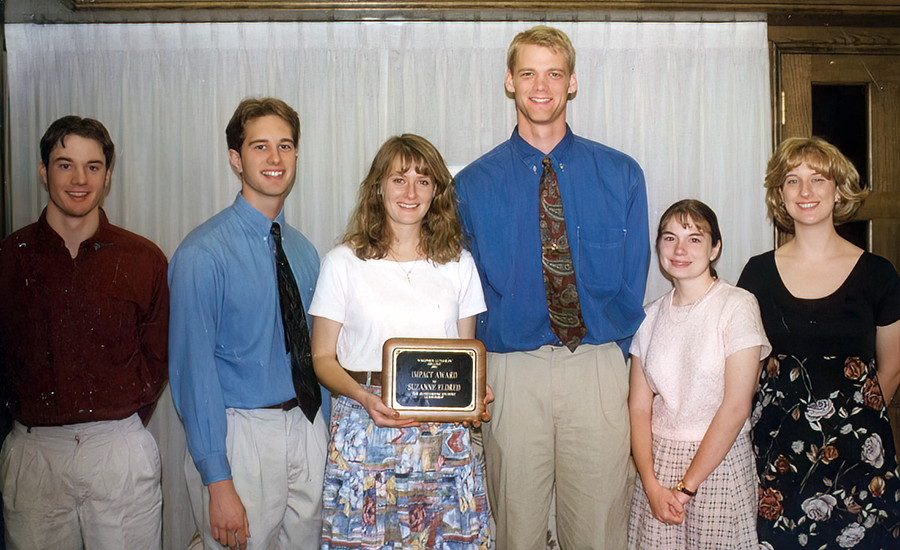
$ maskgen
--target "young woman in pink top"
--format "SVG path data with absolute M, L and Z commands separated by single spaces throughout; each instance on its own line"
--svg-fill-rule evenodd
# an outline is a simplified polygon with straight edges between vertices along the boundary
M 732 549 L 757 549 L 756 512 L 757 485 L 748 422 L 762 360 L 771 351 L 761 323 L 758 305 L 753 295 L 719 280 L 712 266 L 721 253 L 722 241 L 715 213 L 701 202 L 687 198 L 670 206 L 660 220 L 656 244 L 659 262 L 674 288 L 645 308 L 646 317 L 632 342 L 629 408 L 632 432 L 632 451 L 639 475 L 629 526 L 629 548 Z

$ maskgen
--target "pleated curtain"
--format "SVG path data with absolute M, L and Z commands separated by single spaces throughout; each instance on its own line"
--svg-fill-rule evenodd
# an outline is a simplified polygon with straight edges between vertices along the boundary
M 153 239 L 169 256 L 189 231 L 232 202 L 240 184 L 228 164 L 224 128 L 237 103 L 246 96 L 273 95 L 285 100 L 300 112 L 302 127 L 296 185 L 286 204 L 287 220 L 309 237 L 323 256 L 342 234 L 359 185 L 378 147 L 391 135 L 412 132 L 432 140 L 455 172 L 508 137 L 515 124 L 514 104 L 504 94 L 505 51 L 513 36 L 533 22 L 378 22 L 334 23 L 245 23 L 8 25 L 10 188 L 13 230 L 35 220 L 48 199 L 37 174 L 40 136 L 53 120 L 68 113 L 97 118 L 109 127 L 119 155 L 105 207 L 112 222 Z M 659 215 L 672 201 L 687 197 L 702 199 L 715 209 L 722 225 L 724 245 L 719 274 L 734 283 L 748 257 L 771 247 L 772 229 L 766 218 L 762 186 L 765 163 L 772 149 L 768 50 L 765 21 L 725 22 L 575 22 L 553 24 L 569 34 L 577 50 L 578 95 L 569 105 L 568 118 L 573 132 L 629 153 L 644 167 L 648 187 L 651 235 L 655 235 Z M 183 478 L 184 434 L 167 392 L 150 425 L 160 444 L 164 470 L 165 549 L 183 549 L 193 529 Z M 669 289 L 653 257 L 646 297 L 648 302 Z

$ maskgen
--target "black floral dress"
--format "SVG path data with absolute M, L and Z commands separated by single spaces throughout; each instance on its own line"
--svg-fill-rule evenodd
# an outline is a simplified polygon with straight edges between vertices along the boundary
M 763 370 L 752 418 L 754 446 L 760 480 L 758 528 L 761 548 L 788 549 L 813 548 L 900 549 L 900 482 L 893 438 L 875 368 L 875 328 L 900 320 L 900 279 L 892 265 L 881 257 L 865 252 L 838 291 L 821 299 L 799 299 L 792 296 L 778 275 L 773 251 L 750 259 L 737 285 L 757 295 L 764 325 L 773 350 Z

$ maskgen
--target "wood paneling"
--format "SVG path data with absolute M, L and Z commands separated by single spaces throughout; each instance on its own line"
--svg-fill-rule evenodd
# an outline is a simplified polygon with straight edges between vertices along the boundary
M 779 53 L 841 53 L 864 54 L 883 54 L 900 53 L 900 23 L 897 27 L 876 28 L 870 27 L 839 27 L 824 25 L 813 27 L 796 27 L 768 26 L 768 37 Z
M 871 140 L 878 145 L 872 148 L 872 181 L 874 191 L 889 193 L 898 198 L 892 206 L 892 217 L 900 217 L 900 127 L 900 61 L 894 58 L 893 79 L 889 80 L 882 75 L 878 76 L 880 87 L 870 90 L 871 111 L 878 114 L 871 117 Z
M 886 56 L 882 59 L 887 62 L 894 61 L 890 68 L 867 63 L 871 70 L 874 83 L 870 86 L 870 115 L 871 149 L 871 173 L 873 190 L 891 199 L 876 202 L 875 206 L 886 206 L 875 211 L 868 217 L 873 218 L 871 231 L 872 252 L 886 257 L 896 266 L 900 266 L 900 128 L 900 58 L 893 56 Z
M 306 10 L 407 10 L 414 9 L 437 10 L 589 10 L 604 10 L 613 9 L 636 10 L 747 11 L 776 13 L 780 12 L 801 13 L 895 13 L 900 7 L 900 0 L 820 0 L 803 1 L 763 0 L 750 1 L 742 0 L 610 0 L 604 1 L 582 0 L 505 1 L 499 0 L 440 0 L 401 2 L 385 0 L 330 1 L 310 0 L 235 0 L 222 2 L 207 0 L 68 0 L 77 9 L 183 9 L 190 10 L 205 9 Z
M 885 97 L 881 92 L 885 92 L 891 87 L 900 84 L 900 73 L 896 56 L 888 55 L 822 54 L 811 56 L 812 83 L 849 83 L 872 84 L 876 87 L 872 91 L 872 99 Z
M 807 136 L 811 134 L 812 122 L 810 76 L 812 56 L 807 54 L 792 54 L 782 56 L 779 80 L 780 84 L 776 100 L 779 104 L 776 137 L 778 142 L 788 137 Z
M 870 220 L 896 218 L 900 209 L 900 193 L 896 192 L 875 191 L 869 195 L 864 204 L 860 209 L 856 218 Z M 879 171 L 873 168 L 873 174 Z

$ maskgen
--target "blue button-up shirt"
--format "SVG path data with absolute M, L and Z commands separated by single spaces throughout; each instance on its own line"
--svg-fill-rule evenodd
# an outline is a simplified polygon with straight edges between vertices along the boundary
M 291 374 L 290 356 L 285 347 L 275 270 L 274 243 L 269 233 L 272 221 L 252 206 L 239 194 L 233 204 L 191 232 L 180 245 L 170 262 L 169 279 L 171 301 L 169 342 L 170 350 L 170 380 L 175 405 L 185 425 L 188 447 L 204 484 L 232 478 L 226 454 L 226 408 L 253 409 L 280 403 L 295 397 Z M 299 232 L 285 224 L 283 212 L 274 220 L 281 225 L 283 247 L 290 263 L 305 306 L 310 304 L 319 270 L 318 256 L 313 245 Z
M 529 144 L 514 130 L 511 138 L 465 168 L 457 177 L 460 213 L 482 280 L 488 310 L 478 318 L 477 336 L 491 352 L 528 351 L 544 345 L 562 345 L 550 326 L 542 269 L 538 205 L 542 158 L 549 156 L 557 174 L 582 311 L 587 328 L 584 344 L 620 343 L 624 350 L 643 318 L 643 302 L 649 258 L 648 210 L 643 172 L 636 161 L 619 151 L 574 135 L 567 126 L 566 136 L 547 156 Z

